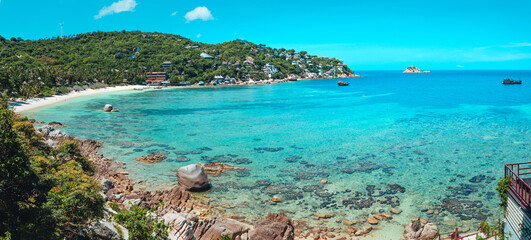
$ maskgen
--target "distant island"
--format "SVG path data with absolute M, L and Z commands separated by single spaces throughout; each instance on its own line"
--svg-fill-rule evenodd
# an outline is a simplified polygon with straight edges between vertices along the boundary
M 404 73 L 429 73 L 432 71 L 422 71 L 418 68 L 414 66 L 410 66 L 406 68 L 407 69 L 402 72 Z
M 275 80 L 331 78 L 354 76 L 353 72 L 342 60 L 325 56 L 312 55 L 305 51 L 281 48 L 273 48 L 239 39 L 233 41 L 216 44 L 208 44 L 194 41 L 178 35 L 136 31 L 102 32 L 98 31 L 56 38 L 37 40 L 25 40 L 13 37 L 9 39 L 0 36 L 0 79 L 2 79 L 2 89 L 8 90 L 10 97 L 41 97 L 65 93 L 81 88 L 88 88 L 119 85 L 146 84 L 155 85 L 207 85 L 242 84 Z

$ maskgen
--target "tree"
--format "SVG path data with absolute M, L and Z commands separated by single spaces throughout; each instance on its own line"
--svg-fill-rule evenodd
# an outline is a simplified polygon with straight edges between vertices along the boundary
M 39 221 L 44 218 L 46 211 L 39 207 L 44 201 L 44 191 L 47 189 L 40 184 L 40 180 L 31 167 L 30 159 L 25 153 L 22 143 L 18 139 L 18 134 L 13 130 L 14 114 L 9 108 L 4 94 L 0 100 L 0 136 L 0 177 L 0 216 L 0 233 L 9 232 L 13 235 L 15 239 L 20 239 L 29 238 L 31 232 L 38 234 L 43 238 L 51 237 L 51 233 L 46 228 L 42 228 Z M 51 223 L 44 219 L 43 224 Z

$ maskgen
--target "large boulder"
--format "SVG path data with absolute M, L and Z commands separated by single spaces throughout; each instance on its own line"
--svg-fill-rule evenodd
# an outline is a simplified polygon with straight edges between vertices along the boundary
M 211 185 L 207 175 L 202 166 L 194 164 L 182 167 L 177 170 L 177 179 L 180 185 L 187 190 L 192 191 L 202 191 L 210 189 Z
M 294 227 L 290 218 L 283 213 L 270 213 L 265 217 L 263 218 L 254 225 L 254 230 L 250 234 L 250 239 L 255 240 L 294 240 Z
M 432 223 L 428 223 L 426 220 L 422 219 L 415 219 L 417 220 L 412 220 L 411 223 L 406 225 L 405 227 L 404 236 L 406 240 L 433 240 L 437 238 L 439 233 L 438 229 L 436 225 Z
M 106 104 L 104 107 L 104 112 L 111 112 L 113 110 L 113 106 L 110 104 Z
M 197 239 L 206 240 L 219 240 L 224 235 L 229 235 L 232 240 L 241 240 L 248 239 L 248 233 L 252 228 L 252 226 L 230 219 L 214 217 L 208 220 L 203 220 L 198 222 L 194 226 L 194 234 Z

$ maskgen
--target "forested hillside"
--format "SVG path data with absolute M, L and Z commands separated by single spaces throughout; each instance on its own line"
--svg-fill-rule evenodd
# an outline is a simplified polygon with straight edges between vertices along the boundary
M 241 40 L 237 40 L 218 44 L 204 44 L 176 35 L 158 33 L 130 32 L 94 32 L 65 37 L 32 41 L 15 38 L 8 40 L 0 36 L 0 87 L 12 96 L 44 96 L 68 91 L 66 86 L 100 84 L 116 85 L 121 84 L 145 83 L 145 72 L 166 71 L 171 82 L 189 82 L 210 81 L 216 75 L 227 76 L 245 81 L 247 79 L 262 80 L 270 77 L 276 79 L 285 78 L 289 75 L 300 77 L 331 77 L 341 74 L 352 74 L 351 70 L 338 59 L 313 56 L 305 52 L 295 52 L 294 50 L 276 49 Z M 162 62 L 171 61 L 171 67 L 163 69 Z

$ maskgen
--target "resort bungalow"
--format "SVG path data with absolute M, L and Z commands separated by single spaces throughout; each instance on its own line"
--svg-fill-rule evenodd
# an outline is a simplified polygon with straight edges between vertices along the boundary
M 262 68 L 262 71 L 267 75 L 268 75 L 269 78 L 271 78 L 273 74 L 277 73 L 279 71 L 272 65 L 274 64 L 268 63 Z
M 151 85 L 161 85 L 165 83 L 162 83 L 168 80 L 168 74 L 165 72 L 149 72 L 145 74 L 147 77 L 146 84 Z
M 201 81 L 197 84 L 201 86 L 205 85 L 206 84 L 202 81 Z
M 206 59 L 213 59 L 216 58 L 206 53 L 201 53 L 200 56 L 201 58 Z
M 224 77 L 220 75 L 216 75 L 215 77 L 214 75 L 214 81 L 217 83 L 222 83 L 224 81 Z
M 166 70 L 168 70 L 171 66 L 171 62 L 170 61 L 166 61 L 162 63 L 162 67 Z
M 504 228 L 505 234 L 509 240 L 531 240 L 531 162 L 510 164 L 505 165 L 505 178 L 509 179 L 510 182 L 507 190 L 508 194 L 507 204 L 505 214 Z
M 177 84 L 179 86 L 188 86 L 192 84 L 188 81 L 182 81 Z

